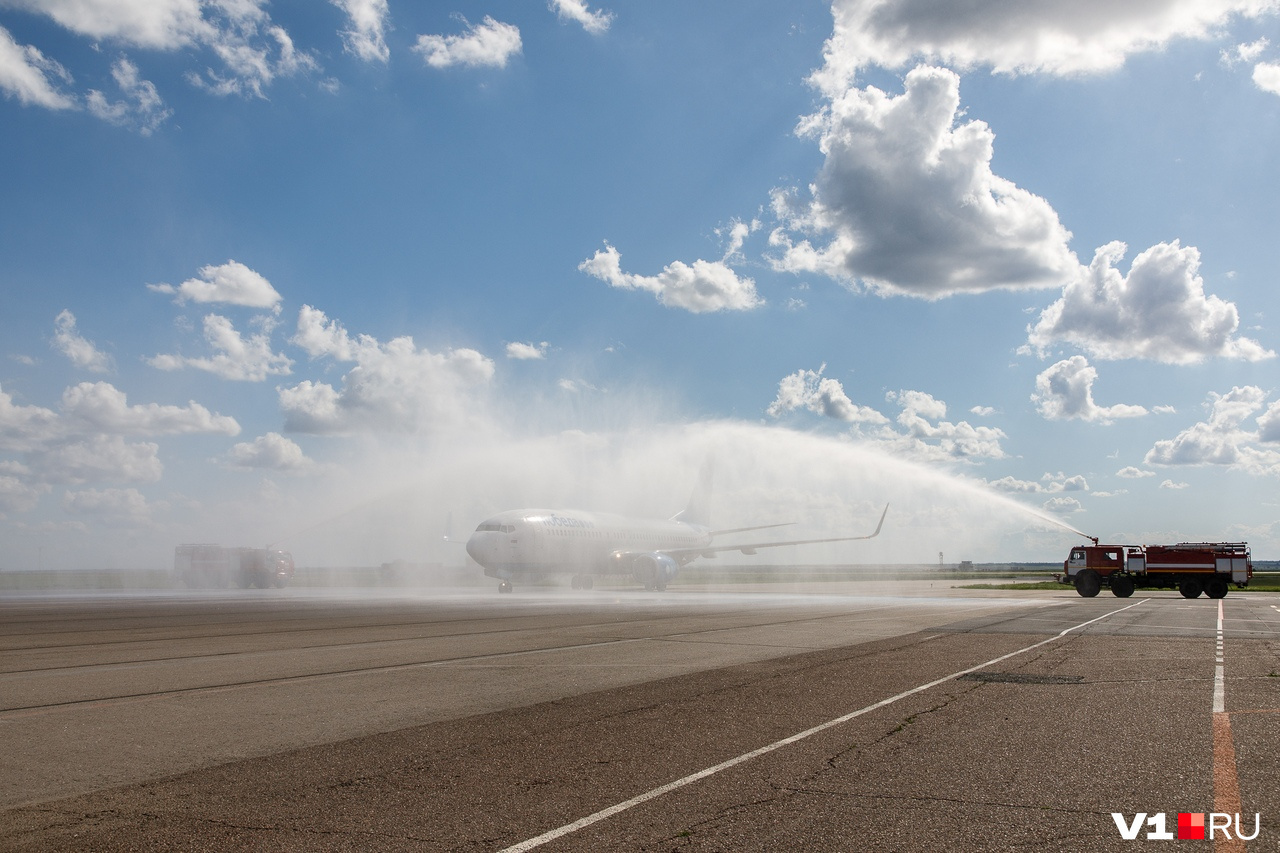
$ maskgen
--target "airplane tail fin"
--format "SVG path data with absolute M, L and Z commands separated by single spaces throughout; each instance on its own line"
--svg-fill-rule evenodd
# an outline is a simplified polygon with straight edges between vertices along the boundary
M 699 479 L 692 493 L 688 504 L 685 509 L 676 515 L 672 520 L 684 523 L 710 527 L 710 504 L 712 488 L 713 466 L 709 460 L 701 469 Z

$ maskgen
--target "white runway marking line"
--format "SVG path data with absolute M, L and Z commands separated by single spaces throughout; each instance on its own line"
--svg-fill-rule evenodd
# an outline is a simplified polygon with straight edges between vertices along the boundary
M 1054 636 L 974 666 L 928 682 L 786 738 L 658 787 L 632 798 L 535 837 L 503 849 L 497 853 L 523 853 L 681 788 L 730 768 L 797 742 L 870 712 L 885 707 L 905 698 L 1056 641 L 1070 633 L 1145 603 L 1151 599 L 1144 599 L 1127 606 L 1063 630 Z
M 1215 677 L 1213 697 L 1213 713 L 1223 713 L 1225 709 L 1224 649 L 1223 624 L 1223 600 L 1219 598 L 1218 604 Z
M 1224 600 L 1218 599 L 1217 646 L 1212 720 L 1213 740 L 1212 758 L 1213 772 L 1214 810 L 1220 813 L 1239 814 L 1242 809 L 1230 717 L 1225 711 L 1225 691 L 1223 641 Z M 1214 839 L 1214 852 L 1233 853 L 1245 850 L 1243 841 L 1238 838 L 1233 839 L 1229 837 Z

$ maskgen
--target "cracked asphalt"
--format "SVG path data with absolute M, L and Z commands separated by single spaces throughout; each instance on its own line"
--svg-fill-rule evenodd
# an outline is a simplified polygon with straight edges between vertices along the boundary
M 544 601 L 505 611 L 407 605 L 280 610 L 219 606 L 166 623 L 164 608 L 103 612 L 73 631 L 70 621 L 21 652 L 17 632 L 6 638 L 0 730 L 6 754 L 0 771 L 34 780 L 44 793 L 0 810 L 0 850 L 501 850 L 718 764 L 860 710 L 865 712 L 557 838 L 536 849 L 551 851 L 956 850 L 1129 850 L 1110 814 L 1205 812 L 1213 810 L 1212 700 L 1216 602 L 1159 594 L 1131 599 L 1003 596 L 947 601 L 936 594 L 867 601 L 817 595 L 759 607 L 739 597 L 668 604 L 671 595 L 634 600 L 623 607 Z M 1280 772 L 1273 736 L 1280 714 L 1280 612 L 1276 596 L 1232 594 L 1224 602 L 1226 690 L 1243 811 L 1262 814 L 1262 832 L 1247 848 L 1274 849 L 1280 844 Z M 226 714 L 274 708 L 273 722 L 287 727 L 290 716 L 330 718 L 304 701 L 361 713 L 385 704 L 413 706 L 368 714 L 364 735 L 334 723 L 274 741 L 246 723 L 256 755 L 226 757 Z M 96 769 L 57 764 L 61 739 L 70 757 L 88 754 L 73 741 L 104 738 L 130 717 L 143 743 L 151 716 L 165 717 L 150 753 L 173 753 L 186 737 L 188 761 L 160 762 L 169 773 L 114 757 Z M 1171 841 L 1160 849 L 1206 849 L 1206 842 Z M 54 740 L 41 749 L 14 739 L 41 734 Z M 24 762 L 38 755 L 55 766 L 31 773 Z M 297 628 L 282 637 L 264 624 Z M 185 662 L 156 671 L 161 658 Z M 1056 639 L 1060 631 L 1106 617 Z

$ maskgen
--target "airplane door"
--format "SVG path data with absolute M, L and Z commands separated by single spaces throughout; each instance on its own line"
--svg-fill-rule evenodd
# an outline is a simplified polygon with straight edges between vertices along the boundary
M 519 561 L 519 535 L 513 532 L 508 538 L 507 549 L 508 562 L 514 563 Z

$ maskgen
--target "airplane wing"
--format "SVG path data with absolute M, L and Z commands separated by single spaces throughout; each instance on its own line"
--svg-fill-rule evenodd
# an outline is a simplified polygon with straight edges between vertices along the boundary
M 888 509 L 886 505 L 875 531 L 869 535 L 774 542 L 713 545 L 699 549 L 690 549 L 683 551 L 674 551 L 666 552 L 674 555 L 679 554 L 686 555 L 693 554 L 707 556 L 723 552 L 739 551 L 745 555 L 755 554 L 758 549 L 796 545 L 815 544 L 863 540 L 874 538 L 880 533 Z M 762 528 L 745 528 L 749 530 Z M 741 532 L 739 531 L 721 531 L 725 532 Z
M 771 529 L 795 524 L 795 522 L 786 522 L 750 527 L 710 531 L 712 537 L 723 535 L 767 529 Z

